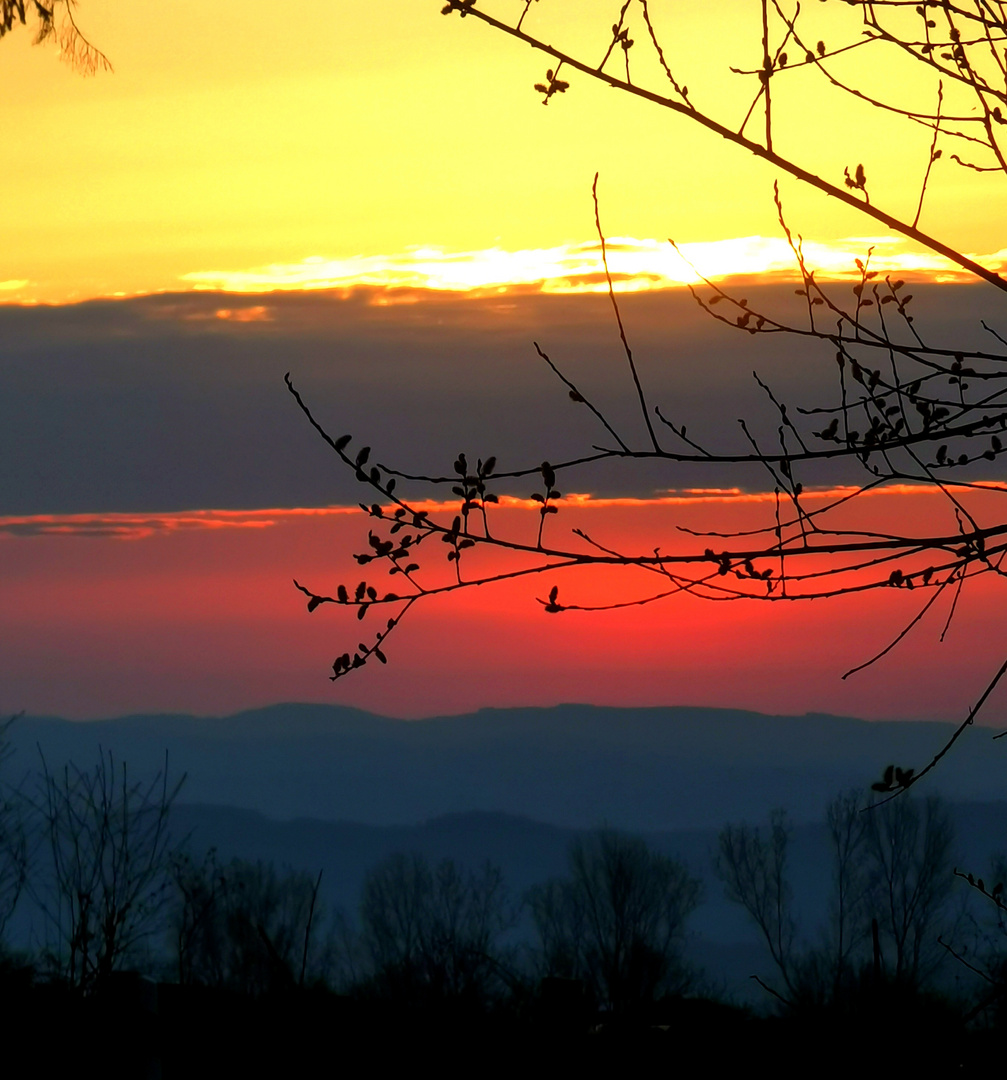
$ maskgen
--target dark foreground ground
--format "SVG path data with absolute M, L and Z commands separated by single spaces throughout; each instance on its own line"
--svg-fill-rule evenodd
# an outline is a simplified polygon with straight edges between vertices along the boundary
M 711 1076 L 748 1075 L 836 1077 L 887 1074 L 945 1077 L 976 1069 L 1001 1074 L 1007 1030 L 968 1030 L 946 1003 L 892 992 L 863 996 L 855 1005 L 785 1018 L 758 1018 L 745 1011 L 705 999 L 670 999 L 647 1015 L 621 1020 L 585 1009 L 573 995 L 539 990 L 521 1005 L 490 1012 L 454 1007 L 404 1007 L 376 1000 L 351 999 L 322 990 L 302 990 L 255 1000 L 211 989 L 152 983 L 126 974 L 101 993 L 84 1000 L 58 987 L 7 982 L 0 997 L 5 1033 L 0 1075 L 72 1078 L 83 1076 L 138 1078 L 355 1077 L 418 1073 L 439 1077 L 484 1075 L 579 1076 Z

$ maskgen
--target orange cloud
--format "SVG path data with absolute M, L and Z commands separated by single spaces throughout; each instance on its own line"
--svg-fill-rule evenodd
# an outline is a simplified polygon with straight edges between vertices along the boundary
M 214 314 L 217 319 L 241 323 L 272 321 L 272 316 L 269 308 L 263 305 L 238 308 L 220 308 Z
M 69 537 L 101 537 L 132 540 L 187 531 L 230 529 L 266 529 L 302 518 L 325 518 L 363 515 L 360 506 L 329 506 L 233 510 L 206 509 L 145 514 L 119 513 L 50 514 L 0 517 L 0 537 L 64 536 Z M 688 488 L 650 497 L 597 497 L 587 493 L 570 493 L 554 502 L 558 508 L 588 511 L 642 510 L 678 507 L 774 505 L 776 497 L 773 492 L 745 491 L 739 488 Z M 873 500 L 909 497 L 941 498 L 940 493 L 924 485 L 896 484 L 859 493 L 856 498 Z M 845 498 L 860 491 L 854 487 L 805 488 L 803 499 L 805 505 Z M 411 508 L 431 514 L 454 514 L 461 507 L 458 500 L 419 499 L 408 502 Z M 537 511 L 540 505 L 533 500 L 504 495 L 499 497 L 498 510 Z M 1007 484 L 990 483 L 973 485 L 975 492 L 1007 492 Z
M 186 531 L 233 529 L 264 529 L 275 525 L 283 518 L 310 517 L 361 513 L 358 507 L 326 507 L 320 508 L 266 509 L 242 511 L 224 510 L 201 510 L 147 514 L 122 513 L 15 516 L 0 517 L 0 536 L 19 537 L 55 536 L 74 537 L 98 537 L 131 540 Z

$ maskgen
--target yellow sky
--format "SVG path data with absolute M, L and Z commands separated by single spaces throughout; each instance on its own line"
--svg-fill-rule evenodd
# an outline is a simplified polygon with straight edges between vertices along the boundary
M 199 276 L 301 265 L 305 259 L 349 260 L 421 250 L 525 252 L 581 244 L 593 234 L 590 180 L 600 170 L 605 228 L 612 235 L 693 243 L 777 234 L 769 169 L 688 122 L 575 75 L 569 92 L 543 109 L 531 85 L 545 74 L 546 59 L 471 19 L 440 17 L 441 0 L 305 0 L 293 7 L 257 0 L 149 0 L 144 4 L 80 0 L 78 20 L 113 61 L 115 72 L 83 79 L 20 29 L 0 44 L 0 90 L 7 105 L 0 152 L 5 192 L 0 253 L 0 298 L 50 300 L 194 286 Z M 895 125 L 797 85 L 797 93 L 777 104 L 782 140 L 831 179 L 841 180 L 843 164 L 866 163 L 875 202 L 913 216 L 927 134 Z M 716 5 L 669 0 L 653 5 L 668 26 L 669 54 L 697 103 L 737 118 L 751 82 L 726 74 L 726 66 L 758 61 L 757 5 L 748 0 L 717 0 Z M 995 181 L 945 168 L 920 223 L 968 252 L 994 252 L 1006 245 L 990 224 L 1007 218 Z M 543 0 L 532 9 L 550 40 L 596 53 L 619 5 L 609 0 Z M 793 225 L 820 242 L 878 233 L 872 223 L 789 181 L 783 188 Z M 870 71 L 872 86 L 895 80 L 915 92 L 904 71 Z M 524 7 L 518 0 L 480 0 L 505 15 Z

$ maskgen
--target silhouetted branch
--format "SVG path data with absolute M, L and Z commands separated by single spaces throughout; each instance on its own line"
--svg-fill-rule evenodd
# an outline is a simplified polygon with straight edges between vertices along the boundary
M 872 658 L 846 672 L 846 677 L 885 658 L 954 586 L 946 633 L 967 581 L 1006 573 L 1007 523 L 993 501 L 1007 497 L 1007 486 L 981 479 L 1007 455 L 1007 353 L 931 341 L 906 281 L 872 269 L 872 247 L 854 261 L 852 281 L 825 285 L 806 258 L 803 238 L 788 223 L 778 185 L 772 189 L 777 218 L 795 260 L 799 314 L 772 312 L 698 272 L 690 290 L 699 308 L 716 322 L 749 336 L 778 335 L 819 345 L 834 375 L 833 391 L 817 400 L 792 404 L 754 372 L 768 403 L 772 435 L 746 417 L 715 446 L 646 394 L 620 307 L 600 217 L 597 173 L 591 187 L 600 263 L 633 394 L 647 429 L 643 447 L 610 418 L 608 402 L 588 397 L 537 341 L 533 347 L 576 403 L 585 405 L 613 441 L 555 461 L 530 448 L 525 462 L 499 469 L 494 455 L 473 461 L 459 453 L 451 471 L 423 471 L 396 463 L 371 463 L 370 446 L 350 449 L 351 435 L 331 436 L 317 420 L 287 375 L 287 387 L 309 422 L 367 492 L 360 509 L 369 519 L 367 546 L 354 554 L 359 566 L 374 564 L 402 582 L 391 592 L 370 578 L 322 591 L 296 580 L 312 611 L 325 604 L 352 609 L 359 620 L 391 603 L 397 612 L 372 639 L 335 661 L 333 679 L 385 655 L 381 645 L 409 611 L 432 596 L 549 573 L 550 589 L 537 600 L 547 614 L 642 607 L 685 593 L 714 602 L 800 602 L 892 589 L 924 592 L 916 614 Z M 938 180 L 945 142 L 963 138 L 1007 174 L 998 140 L 1007 95 L 998 88 L 1007 68 L 998 51 L 1007 43 L 1007 15 L 985 2 L 940 7 L 940 28 L 931 8 L 893 1 L 844 4 L 863 18 L 845 41 L 816 41 L 800 6 L 787 14 L 777 0 L 761 2 L 760 66 L 730 69 L 737 78 L 754 80 L 750 114 L 764 117 L 762 141 L 744 134 L 746 124 L 703 110 L 679 77 L 646 0 L 622 1 L 600 62 L 585 60 L 535 34 L 534 24 L 545 0 L 521 4 L 516 23 L 497 18 L 487 0 L 446 0 L 442 13 L 474 19 L 549 56 L 554 65 L 536 88 L 545 102 L 571 91 L 570 73 L 578 73 L 689 120 L 998 288 L 1007 290 L 999 274 L 918 227 L 926 195 Z M 578 527 L 563 535 L 550 520 L 564 520 L 577 471 L 603 465 L 631 470 L 648 463 L 705 468 L 728 466 L 762 470 L 767 514 L 756 528 L 699 532 L 678 524 L 676 549 L 626 550 Z M 843 176 L 833 181 L 802 157 L 802 141 L 781 138 L 780 111 L 798 70 L 927 131 L 929 152 L 910 220 L 878 207 L 883 194 L 868 183 L 870 166 L 851 154 Z M 934 78 L 936 110 L 918 109 L 878 91 L 837 78 L 831 61 L 841 55 L 877 58 L 894 48 Z M 934 493 L 955 526 L 934 525 L 916 536 L 873 520 L 854 528 L 840 511 L 854 500 L 892 485 L 912 485 Z M 660 587 L 632 586 L 608 601 L 581 603 L 550 580 L 565 570 L 658 573 Z M 931 771 L 974 719 L 1003 675 L 1006 663 L 947 743 L 921 771 L 893 767 L 877 791 L 896 795 Z M 812 468 L 829 461 L 858 471 L 858 482 L 837 495 L 809 485 Z M 470 560 L 477 551 L 506 555 L 505 570 Z M 672 450 L 659 443 L 652 415 L 678 440 Z M 612 74 L 621 50 L 626 77 Z M 535 514 L 501 514 L 502 504 Z M 1001 346 L 1007 339 L 982 324 Z M 981 516 L 973 498 L 983 496 Z

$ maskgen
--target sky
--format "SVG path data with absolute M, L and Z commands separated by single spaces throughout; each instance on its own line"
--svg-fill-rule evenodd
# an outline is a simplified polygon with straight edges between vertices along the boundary
M 187 275 L 228 276 L 315 259 L 398 258 L 419 247 L 450 252 L 540 250 L 592 240 L 591 179 L 599 171 L 606 232 L 642 240 L 705 243 L 755 236 L 779 239 L 769 168 L 690 122 L 581 77 L 544 109 L 532 85 L 544 77 L 545 59 L 473 19 L 440 16 L 440 0 L 382 0 L 381 4 L 305 0 L 290 17 L 265 0 L 208 5 L 191 0 L 124 5 L 107 0 L 82 0 L 77 22 L 108 56 L 114 70 L 85 78 L 20 29 L 5 38 L 0 84 L 8 102 L 2 148 L 7 209 L 0 274 L 13 298 L 50 300 L 176 288 Z M 912 217 L 929 148 L 929 134 L 860 106 L 796 69 L 786 92 L 777 89 L 778 145 L 808 158 L 833 180 L 863 159 L 875 202 Z M 758 5 L 744 0 L 718 0 L 716 20 L 705 5 L 669 0 L 653 7 L 658 28 L 671 43 L 668 55 L 696 103 L 737 124 L 748 107 L 753 79 L 730 74 L 729 66 L 748 67 L 761 53 Z M 940 161 L 922 221 L 965 252 L 998 252 L 988 224 L 1005 210 L 998 184 Z M 617 3 L 605 0 L 537 0 L 525 25 L 587 56 L 602 52 Z M 796 227 L 820 244 L 863 235 L 868 222 L 839 204 L 788 180 L 781 191 Z M 869 69 L 872 93 L 895 88 L 900 99 L 933 105 L 914 65 L 862 62 L 858 52 L 836 64 Z M 813 5 L 811 33 L 832 43 L 859 35 L 842 5 Z M 520 11 L 523 0 L 499 0 L 486 6 L 504 15 Z
M 131 5 L 82 0 L 77 21 L 113 65 L 87 77 L 19 29 L 0 42 L 0 87 L 5 96 L 3 243 L 0 247 L 0 611 L 0 709 L 86 717 L 157 711 L 221 713 L 282 700 L 333 701 L 409 718 L 511 703 L 725 704 L 783 713 L 823 711 L 875 718 L 954 719 L 996 667 L 997 588 L 975 587 L 944 644 L 928 623 L 882 666 L 844 682 L 842 673 L 882 646 L 908 616 L 902 597 L 808 605 L 705 605 L 687 598 L 628 612 L 544 616 L 534 582 L 441 600 L 401 630 L 387 666 L 329 683 L 331 659 L 357 642 L 354 623 L 324 608 L 309 616 L 291 578 L 333 590 L 367 535 L 353 478 L 339 470 L 282 385 L 287 370 L 326 426 L 358 435 L 386 459 L 443 472 L 459 450 L 520 464 L 572 455 L 600 436 L 535 354 L 534 341 L 580 378 L 628 431 L 638 424 L 601 275 L 590 184 L 598 172 L 601 213 L 630 334 L 653 399 L 707 438 L 734 446 L 738 415 L 771 431 L 752 368 L 792 399 L 809 400 L 831 387 L 831 360 L 812 349 L 750 338 L 710 321 L 681 286 L 700 270 L 779 310 L 793 310 L 792 269 L 772 201 L 772 171 L 693 124 L 578 76 L 544 108 L 533 87 L 548 66 L 541 56 L 472 19 L 441 18 L 437 0 L 388 0 L 380 5 L 306 0 L 293 16 L 259 0 L 206 6 L 189 0 Z M 652 467 L 581 470 L 555 523 L 643 550 L 676 543 L 677 528 L 739 528 L 768 512 L 764 478 L 738 471 Z M 991 291 L 836 202 L 784 180 L 784 207 L 820 274 L 845 288 L 857 256 L 916 282 L 934 334 L 970 341 L 1002 310 Z M 801 72 L 777 103 L 779 141 L 833 179 L 864 160 L 874 201 L 913 217 L 930 137 L 806 84 Z M 752 80 L 726 70 L 758 62 L 757 4 L 721 0 L 715 22 L 703 4 L 654 5 L 675 47 L 668 53 L 695 100 L 724 116 L 743 117 Z M 995 268 L 1007 264 L 1003 196 L 989 177 L 939 166 L 920 223 Z M 618 4 L 537 0 L 526 25 L 589 56 L 601 46 Z M 932 522 L 943 510 L 917 492 L 891 492 L 870 503 L 879 520 Z M 930 90 L 910 68 L 871 68 L 872 85 L 924 101 Z M 515 531 L 534 527 L 535 513 L 517 487 L 502 515 Z M 832 5 L 811 14 L 829 42 L 851 32 Z M 624 595 L 634 581 L 573 580 L 585 595 Z M 824 494 L 856 478 L 824 469 L 808 479 Z M 520 13 L 519 0 L 498 0 L 494 11 Z

